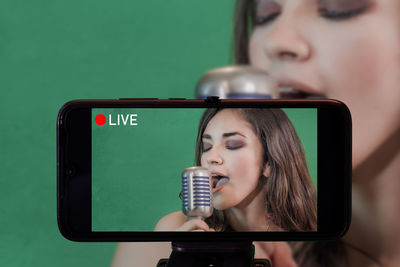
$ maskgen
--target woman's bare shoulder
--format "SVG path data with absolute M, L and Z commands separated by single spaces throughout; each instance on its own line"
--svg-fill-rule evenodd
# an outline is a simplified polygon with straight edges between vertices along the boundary
M 175 230 L 184 224 L 187 220 L 186 216 L 181 212 L 183 211 L 175 211 L 164 216 L 159 220 L 154 229 L 154 231 L 173 231 Z

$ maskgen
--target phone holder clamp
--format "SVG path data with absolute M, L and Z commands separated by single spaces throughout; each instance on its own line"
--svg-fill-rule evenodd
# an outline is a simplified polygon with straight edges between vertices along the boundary
M 169 259 L 162 259 L 158 262 L 157 267 L 223 267 L 271 267 L 270 262 L 266 259 L 254 259 L 254 245 L 250 242 L 172 242 L 172 252 Z

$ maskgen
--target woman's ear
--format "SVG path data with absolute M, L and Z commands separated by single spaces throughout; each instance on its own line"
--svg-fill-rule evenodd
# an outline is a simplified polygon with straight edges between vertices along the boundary
M 270 175 L 270 167 L 269 163 L 266 163 L 263 170 L 263 173 L 262 173 L 264 177 L 269 177 Z

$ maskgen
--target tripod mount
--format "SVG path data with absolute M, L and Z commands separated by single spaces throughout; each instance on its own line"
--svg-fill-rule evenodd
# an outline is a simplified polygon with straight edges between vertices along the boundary
M 162 259 L 158 262 L 157 267 L 235 267 L 270 267 L 271 265 L 267 259 L 254 259 L 254 246 L 251 241 L 247 242 L 172 242 L 172 252 L 169 259 Z

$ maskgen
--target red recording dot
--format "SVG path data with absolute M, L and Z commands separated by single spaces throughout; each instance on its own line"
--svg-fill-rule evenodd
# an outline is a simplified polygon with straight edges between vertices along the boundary
M 101 125 L 105 124 L 106 122 L 106 117 L 102 114 L 100 114 L 96 116 L 95 119 L 96 124 Z

